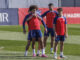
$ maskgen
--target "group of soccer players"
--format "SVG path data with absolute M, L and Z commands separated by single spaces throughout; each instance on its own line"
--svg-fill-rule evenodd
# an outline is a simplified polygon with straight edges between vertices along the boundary
M 57 47 L 59 40 L 60 42 L 60 58 L 64 58 L 65 56 L 63 54 L 64 43 L 65 37 L 68 37 L 67 28 L 67 23 L 66 18 L 62 15 L 63 13 L 63 9 L 62 8 L 58 8 L 57 11 L 55 11 L 53 10 L 54 6 L 51 2 L 48 6 L 49 8 L 50 9 L 42 14 L 43 15 L 39 14 L 42 12 L 39 10 L 38 11 L 38 6 L 34 5 L 31 5 L 29 8 L 28 15 L 25 16 L 23 23 L 23 30 L 24 34 L 26 34 L 25 23 L 26 21 L 28 25 L 28 31 L 29 29 L 28 36 L 28 42 L 26 47 L 25 56 L 27 56 L 29 47 L 32 41 L 33 56 L 33 57 L 38 56 L 45 57 L 49 57 L 45 55 L 46 45 L 47 38 L 48 38 L 50 33 L 51 37 L 51 53 L 53 54 L 54 53 L 54 58 L 57 59 Z M 42 39 L 42 34 L 40 26 L 40 21 L 41 21 L 44 27 L 44 39 Z M 35 51 L 35 44 L 36 40 L 38 43 L 38 50 L 36 55 Z M 46 25 L 45 22 L 43 20 L 43 16 L 44 18 L 46 15 Z M 42 55 L 40 55 L 40 49 L 42 51 Z M 55 39 L 55 44 L 54 42 Z M 53 51 L 54 49 L 54 52 Z

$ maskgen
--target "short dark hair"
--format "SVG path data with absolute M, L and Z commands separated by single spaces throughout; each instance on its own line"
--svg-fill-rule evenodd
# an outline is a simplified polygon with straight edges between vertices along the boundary
M 36 5 L 32 5 L 29 7 L 29 11 L 32 11 L 34 9 L 38 10 L 38 6 Z
M 57 11 L 63 11 L 63 9 L 62 8 L 58 8 Z
M 54 4 L 53 3 L 49 3 L 48 6 L 53 6 Z

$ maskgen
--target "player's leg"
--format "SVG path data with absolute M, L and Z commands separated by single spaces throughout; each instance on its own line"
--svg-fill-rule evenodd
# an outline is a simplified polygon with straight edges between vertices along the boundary
M 36 55 L 35 50 L 35 42 L 36 38 L 32 38 L 32 45 L 33 53 L 33 57 L 37 56 Z
M 51 52 L 53 55 L 53 51 L 54 41 L 55 36 L 54 38 L 54 31 L 55 30 L 51 29 Z
M 49 35 L 49 30 L 48 32 L 44 32 L 44 38 L 43 42 L 44 46 L 44 51 L 46 47 L 46 43 Z
M 47 57 L 45 54 L 44 47 L 42 39 L 42 34 L 41 30 L 38 30 L 37 34 L 38 32 L 38 41 L 40 44 L 40 46 L 42 50 L 42 57 Z
M 60 45 L 60 57 L 63 58 L 65 57 L 63 53 L 64 48 L 64 44 L 65 36 L 61 36 Z
M 40 50 L 41 48 L 40 43 L 37 38 L 38 44 L 37 56 L 40 56 Z
M 38 38 L 38 40 L 40 44 L 40 46 L 42 50 L 42 56 L 40 57 L 49 57 L 45 55 L 44 44 L 43 46 L 42 38 Z
M 33 53 L 33 57 L 37 56 L 36 55 L 35 50 L 35 46 L 36 36 L 36 32 L 37 31 L 33 30 L 31 32 L 32 41 L 32 45 Z
M 54 58 L 57 59 L 57 52 L 58 42 L 55 42 L 54 49 Z
M 60 41 L 60 56 L 64 56 L 63 55 L 64 43 L 63 41 Z
M 46 47 L 46 44 L 48 36 L 44 36 L 43 45 L 44 43 L 44 51 Z
M 27 56 L 29 47 L 31 42 L 31 31 L 29 31 L 28 36 L 28 41 L 26 47 L 24 56 Z
M 38 49 L 41 49 L 39 48 L 43 49 L 43 45 L 42 38 L 40 36 L 38 39 Z M 44 54 L 44 51 L 43 52 Z
M 26 48 L 26 50 L 28 50 L 31 43 L 31 40 L 28 40 Z
M 30 47 L 31 41 L 32 40 L 28 40 L 26 47 L 24 56 L 27 56 L 29 47 Z
M 55 37 L 51 36 L 51 52 L 53 55 L 53 48 L 54 42 L 54 38 Z
M 59 36 L 58 35 L 55 39 L 54 51 L 54 58 L 57 59 L 57 49 L 59 40 Z
M 46 36 L 44 36 L 44 47 L 46 47 L 46 42 L 48 37 Z

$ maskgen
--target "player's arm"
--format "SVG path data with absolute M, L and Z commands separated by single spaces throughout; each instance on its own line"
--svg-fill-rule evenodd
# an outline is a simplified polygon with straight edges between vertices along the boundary
M 38 14 L 38 18 L 42 23 L 45 28 L 47 28 L 47 27 L 44 21 L 43 22 L 43 18 L 39 15 Z
M 42 23 L 44 27 L 46 32 L 47 32 L 47 27 L 44 21 L 43 22 L 43 18 L 39 15 L 38 14 L 38 18 Z
M 46 16 L 48 12 L 47 10 L 46 12 L 41 15 L 42 17 L 42 18 Z
M 68 35 L 67 24 L 65 24 L 65 36 L 67 39 Z
M 66 39 L 68 36 L 68 32 L 67 25 L 67 21 L 65 17 L 65 35 Z
M 53 24 L 53 29 L 55 34 L 55 38 L 57 36 L 56 31 L 56 24 Z
M 26 34 L 25 24 L 27 17 L 28 16 L 26 16 L 23 22 L 23 33 Z
M 54 11 L 56 15 L 57 16 L 58 16 L 58 12 L 56 11 Z
M 53 29 L 55 33 L 55 28 L 56 24 L 53 24 Z
M 38 19 L 41 20 L 42 20 L 42 17 L 39 15 L 37 15 Z
M 25 17 L 23 21 L 23 29 L 24 35 L 26 33 L 25 24 L 25 22 L 27 22 L 30 15 L 29 15 L 25 16 Z
M 47 34 L 47 27 L 44 21 L 43 22 L 43 18 L 41 21 L 43 25 L 45 28 L 44 30 L 46 31 Z
M 32 15 L 25 20 L 28 21 L 32 19 L 33 15 Z
M 53 29 L 55 33 L 55 38 L 57 36 L 56 31 L 56 22 L 57 18 L 56 16 L 53 22 Z

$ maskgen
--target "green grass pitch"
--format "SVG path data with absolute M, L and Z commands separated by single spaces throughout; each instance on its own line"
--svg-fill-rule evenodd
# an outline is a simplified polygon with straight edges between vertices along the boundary
M 31 45 L 29 49 L 29 53 L 28 57 L 24 57 L 25 45 L 26 47 L 27 41 L 27 33 L 25 36 L 22 31 L 22 26 L 0 26 L 0 60 L 56 60 L 54 59 L 53 58 L 53 54 L 50 54 L 50 36 L 47 41 L 46 53 L 48 56 L 48 58 L 35 57 L 34 59 L 32 56 L 32 50 Z M 64 44 L 64 53 L 66 57 L 67 55 L 67 58 L 63 59 L 60 60 L 80 60 L 80 24 L 69 24 L 68 27 L 68 32 L 69 36 L 66 40 Z M 42 25 L 41 28 L 42 32 L 44 32 L 44 28 Z M 37 42 L 36 45 L 36 49 L 37 51 L 38 44 Z M 58 54 L 59 56 L 59 52 L 60 52 L 58 48 Z M 27 31 L 28 29 L 27 28 L 29 27 L 26 26 Z M 27 32 L 28 34 L 28 31 Z M 59 46 L 58 47 L 59 49 Z

